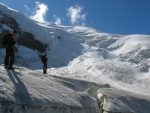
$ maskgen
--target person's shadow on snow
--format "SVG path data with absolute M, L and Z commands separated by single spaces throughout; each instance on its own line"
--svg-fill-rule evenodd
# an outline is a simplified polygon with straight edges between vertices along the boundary
M 16 90 L 14 93 L 14 94 L 16 101 L 20 103 L 21 104 L 23 104 L 28 105 L 31 100 L 30 94 L 29 93 L 25 85 L 22 80 L 21 80 L 19 76 L 21 76 L 20 73 L 17 72 L 13 70 L 7 70 L 8 75 L 12 82 Z

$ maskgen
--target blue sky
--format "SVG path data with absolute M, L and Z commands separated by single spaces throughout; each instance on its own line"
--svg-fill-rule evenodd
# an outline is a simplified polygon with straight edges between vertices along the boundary
M 92 27 L 100 31 L 111 33 L 120 34 L 150 34 L 150 0 L 1 0 L 0 2 L 5 4 L 12 8 L 17 10 L 22 13 L 36 20 L 43 22 L 49 22 L 47 21 L 53 22 L 57 24 L 70 25 L 83 25 L 87 26 Z

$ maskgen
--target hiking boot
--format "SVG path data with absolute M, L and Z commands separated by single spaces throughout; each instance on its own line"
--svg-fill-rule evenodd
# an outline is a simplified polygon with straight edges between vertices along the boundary
M 44 69 L 43 74 L 47 74 L 47 73 Z
M 47 74 L 47 72 L 43 72 L 43 74 Z

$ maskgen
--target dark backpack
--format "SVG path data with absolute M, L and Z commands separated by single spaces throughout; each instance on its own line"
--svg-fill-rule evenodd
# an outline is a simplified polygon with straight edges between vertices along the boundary
M 2 39 L 2 43 L 3 47 L 6 47 L 14 45 L 16 43 L 14 39 L 12 38 L 12 34 L 10 33 L 8 33 L 4 35 Z

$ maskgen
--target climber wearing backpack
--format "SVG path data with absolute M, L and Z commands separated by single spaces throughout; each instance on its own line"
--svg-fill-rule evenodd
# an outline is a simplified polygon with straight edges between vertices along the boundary
M 40 55 L 41 61 L 43 64 L 43 74 L 47 74 L 47 63 L 48 59 L 46 54 L 42 54 Z
M 16 41 L 16 35 L 17 33 L 18 32 L 14 31 L 13 32 L 5 34 L 2 39 L 2 44 L 3 46 L 6 50 L 5 58 L 4 63 L 4 67 L 8 69 L 13 70 L 14 69 L 13 66 L 15 56 L 15 52 L 14 48 Z

